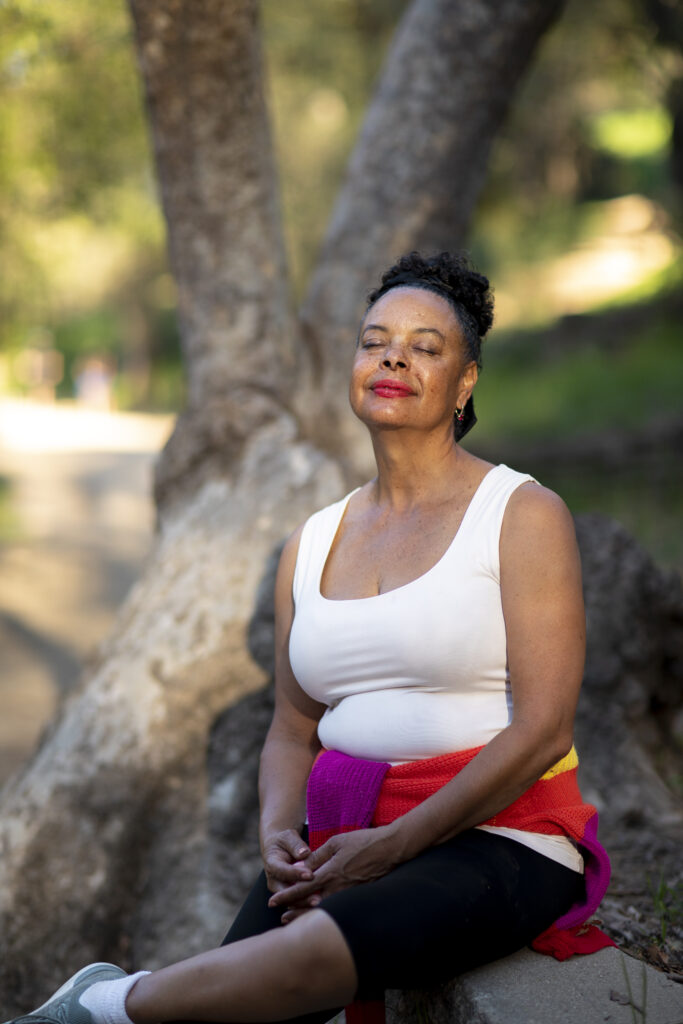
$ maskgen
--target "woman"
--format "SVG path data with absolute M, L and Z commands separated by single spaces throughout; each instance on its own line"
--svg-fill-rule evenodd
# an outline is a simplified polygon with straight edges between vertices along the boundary
M 472 392 L 477 380 L 481 341 L 493 319 L 488 282 L 459 256 L 422 257 L 413 252 L 385 273 L 361 323 L 350 388 L 352 410 L 370 430 L 378 469 L 376 478 L 311 518 L 284 545 L 276 583 L 276 709 L 260 763 L 261 841 L 265 870 L 220 948 L 156 972 L 127 976 L 109 965 L 94 965 L 78 974 L 36 1015 L 76 1024 L 146 1024 L 170 1020 L 236 1021 L 325 1020 L 353 999 L 380 997 L 385 988 L 431 985 L 585 919 L 606 886 L 604 858 L 592 901 L 585 901 L 582 851 L 595 863 L 594 809 L 582 803 L 575 782 L 572 728 L 583 668 L 585 628 L 579 562 L 571 517 L 560 499 L 528 477 L 465 452 L 457 442 L 474 421 Z M 304 829 L 307 787 L 309 835 Z

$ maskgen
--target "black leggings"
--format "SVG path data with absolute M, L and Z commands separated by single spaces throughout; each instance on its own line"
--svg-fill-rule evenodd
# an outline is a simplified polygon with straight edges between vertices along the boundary
M 358 999 L 381 998 L 384 989 L 424 988 L 443 983 L 462 972 L 504 956 L 526 946 L 584 894 L 583 876 L 511 839 L 473 828 L 440 845 L 431 847 L 378 880 L 346 889 L 323 899 L 320 906 L 336 921 L 351 951 L 359 978 Z M 269 894 L 263 872 L 246 900 L 222 945 L 279 927 L 282 910 L 267 908 Z M 297 1024 L 321 1024 L 335 1015 L 333 1009 L 296 1018 Z

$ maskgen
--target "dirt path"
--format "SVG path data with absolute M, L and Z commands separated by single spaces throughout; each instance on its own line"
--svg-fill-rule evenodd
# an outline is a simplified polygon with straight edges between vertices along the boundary
M 3 398 L 0 402 L 0 476 L 10 482 L 5 536 L 0 535 L 0 649 L 3 655 L 0 676 L 0 784 L 29 755 L 61 695 L 76 684 L 89 655 L 110 629 L 117 609 L 133 582 L 137 579 L 149 547 L 154 524 L 150 492 L 153 459 L 172 429 L 173 417 L 101 412 L 82 408 L 70 403 L 47 405 Z

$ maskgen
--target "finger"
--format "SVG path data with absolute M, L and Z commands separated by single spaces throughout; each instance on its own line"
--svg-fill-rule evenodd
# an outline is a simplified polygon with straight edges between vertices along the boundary
M 304 862 L 297 862 L 293 864 L 288 864 L 280 860 L 269 858 L 265 863 L 265 869 L 268 876 L 283 882 L 288 885 L 294 884 L 299 881 L 306 880 L 311 880 L 313 877 L 313 871 Z
M 268 905 L 272 907 L 287 905 L 294 905 L 299 902 L 318 894 L 325 888 L 325 877 L 318 875 L 310 881 L 302 881 L 295 884 L 274 894 L 269 900 Z
M 299 877 L 303 880 L 313 879 L 314 872 L 307 860 L 299 860 L 293 866 L 299 871 Z
M 299 907 L 296 908 L 292 907 L 288 908 L 281 916 L 281 923 L 285 925 L 313 909 L 320 903 L 320 897 L 313 897 L 311 900 L 311 906 Z
M 316 893 L 311 896 L 299 901 L 288 904 L 285 910 L 307 910 L 319 905 L 322 897 L 320 893 Z
M 280 843 L 289 854 L 297 860 L 307 857 L 311 852 L 309 846 L 295 830 L 290 830 L 280 835 Z
M 267 886 L 270 892 L 273 893 L 283 891 L 290 888 L 291 883 L 280 881 L 268 875 L 266 875 Z
M 331 859 L 339 849 L 335 841 L 330 840 L 314 851 L 313 851 L 306 861 L 307 866 L 314 871 Z

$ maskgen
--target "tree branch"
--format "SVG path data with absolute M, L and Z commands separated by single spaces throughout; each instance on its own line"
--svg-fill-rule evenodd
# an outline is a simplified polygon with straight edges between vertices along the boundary
M 346 398 L 346 384 L 356 328 L 366 294 L 381 270 L 403 252 L 413 248 L 448 249 L 461 246 L 485 175 L 490 148 L 539 39 L 560 12 L 561 0 L 415 0 L 401 23 L 349 167 L 302 311 L 304 335 L 310 348 L 313 384 L 300 413 L 311 422 L 319 423 L 322 406 L 331 427 L 326 443 L 341 453 L 358 444 Z

